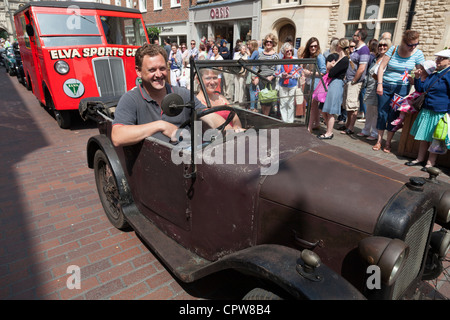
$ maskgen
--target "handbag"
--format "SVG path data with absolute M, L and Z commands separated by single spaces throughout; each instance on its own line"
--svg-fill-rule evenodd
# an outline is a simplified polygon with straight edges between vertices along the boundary
M 324 90 L 329 88 L 328 87 L 328 86 L 332 79 L 328 77 L 328 73 L 322 77 L 325 88 L 322 84 L 322 81 L 319 81 L 319 83 L 313 93 L 312 98 L 317 101 L 323 103 L 325 102 L 327 94 L 327 91 Z
M 425 98 L 427 94 L 434 84 L 444 76 L 450 69 L 445 72 L 437 79 L 433 82 L 431 86 L 428 88 L 426 92 L 416 98 L 412 100 L 411 105 L 416 111 L 420 111 L 423 105 Z
M 423 105 L 426 95 L 426 93 L 424 93 L 419 96 L 411 100 L 411 105 L 416 111 L 420 111 Z
M 444 141 L 445 141 L 446 138 L 448 134 L 448 115 L 446 114 L 439 120 L 436 126 L 435 130 L 433 134 L 433 139 Z
M 258 99 L 261 104 L 269 104 L 278 100 L 278 91 L 272 89 L 272 85 L 269 83 L 268 88 L 266 87 L 262 90 L 259 93 Z
M 445 142 L 446 141 L 433 139 L 428 150 L 431 153 L 442 155 L 447 153 L 447 148 Z

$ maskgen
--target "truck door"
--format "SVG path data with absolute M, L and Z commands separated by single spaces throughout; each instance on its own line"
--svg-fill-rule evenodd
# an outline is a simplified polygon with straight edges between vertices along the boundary
M 33 92 L 39 101 L 44 101 L 44 96 L 42 86 L 42 79 L 43 79 L 38 51 L 41 46 L 39 37 L 36 31 L 36 26 L 34 21 L 29 10 L 25 12 L 25 17 L 27 25 L 27 30 L 24 32 L 27 32 L 30 40 L 31 56 L 30 67 L 26 72 L 29 74 L 33 88 Z M 32 32 L 30 35 L 30 30 Z

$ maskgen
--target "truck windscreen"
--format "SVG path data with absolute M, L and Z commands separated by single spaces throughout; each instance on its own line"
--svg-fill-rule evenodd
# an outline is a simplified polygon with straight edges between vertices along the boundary
M 76 45 L 87 45 L 100 44 L 102 43 L 99 29 L 96 21 L 95 16 L 85 16 L 74 14 L 47 14 L 42 13 L 37 14 L 37 18 L 40 30 L 40 34 L 43 41 L 44 46 L 49 47 Z
M 100 18 L 102 25 L 106 38 L 108 44 L 142 46 L 146 41 L 145 32 L 140 19 L 135 18 L 131 18 L 110 16 L 101 16 Z

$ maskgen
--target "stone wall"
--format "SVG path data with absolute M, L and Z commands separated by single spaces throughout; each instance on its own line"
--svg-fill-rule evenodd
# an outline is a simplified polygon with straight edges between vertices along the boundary
M 433 59 L 436 52 L 443 50 L 445 46 L 449 47 L 450 43 L 446 43 L 446 32 L 450 32 L 445 28 L 449 28 L 447 16 L 450 9 L 450 2 L 447 0 L 422 0 L 417 2 L 415 10 L 416 13 L 413 19 L 412 29 L 421 32 L 420 43 L 420 48 L 424 53 L 426 59 Z

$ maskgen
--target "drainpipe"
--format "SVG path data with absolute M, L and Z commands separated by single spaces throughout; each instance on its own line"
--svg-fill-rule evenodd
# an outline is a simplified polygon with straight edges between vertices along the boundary
M 408 14 L 408 18 L 405 31 L 406 30 L 410 30 L 412 25 L 413 16 L 416 14 L 415 9 L 416 4 L 416 0 L 411 0 L 410 7 Z

